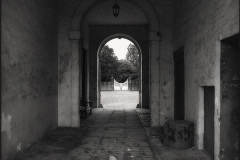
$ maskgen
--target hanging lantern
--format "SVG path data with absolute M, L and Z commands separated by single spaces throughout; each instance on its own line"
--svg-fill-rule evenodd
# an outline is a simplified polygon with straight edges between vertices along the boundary
M 119 14 L 120 7 L 117 5 L 117 3 L 112 7 L 113 13 L 113 14 L 116 18 Z

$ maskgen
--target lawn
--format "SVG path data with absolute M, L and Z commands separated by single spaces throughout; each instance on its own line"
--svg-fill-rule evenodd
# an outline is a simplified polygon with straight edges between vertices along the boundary
M 130 108 L 136 108 L 136 107 L 139 102 L 139 91 L 101 91 L 101 104 L 102 104 L 104 108 L 113 108 L 117 109 Z

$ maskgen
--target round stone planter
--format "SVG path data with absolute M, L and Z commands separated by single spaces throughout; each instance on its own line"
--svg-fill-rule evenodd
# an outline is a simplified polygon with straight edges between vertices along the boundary
M 181 149 L 191 148 L 193 146 L 194 136 L 194 123 L 190 121 L 182 120 L 170 120 L 166 122 L 164 126 L 164 143 L 169 147 Z

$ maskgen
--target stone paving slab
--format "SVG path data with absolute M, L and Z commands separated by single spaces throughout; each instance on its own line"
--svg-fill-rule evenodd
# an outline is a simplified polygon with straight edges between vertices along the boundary
M 81 121 L 81 129 L 72 130 L 69 128 L 64 129 L 60 128 L 44 139 L 49 143 L 47 145 L 44 141 L 33 146 L 34 151 L 28 150 L 18 155 L 18 160 L 24 160 L 28 158 L 26 157 L 31 157 L 32 160 L 50 160 L 54 159 L 75 160 L 107 160 L 114 157 L 118 160 L 147 159 L 153 159 L 154 154 L 149 147 L 149 144 L 147 140 L 147 135 L 141 124 L 141 123 L 136 113 L 135 109 L 128 110 L 122 109 L 118 110 L 114 109 L 93 109 L 93 116 L 89 116 L 88 119 Z M 44 155 L 40 151 L 44 151 Z
M 175 150 L 167 147 L 160 141 L 161 131 L 159 128 L 154 128 L 150 127 L 148 116 L 149 112 L 139 111 L 138 110 L 139 118 L 136 111 L 137 110 L 129 108 L 117 109 L 115 108 L 111 109 L 93 109 L 93 115 L 84 120 L 81 120 L 81 129 L 65 128 L 60 128 L 55 131 L 46 137 L 40 142 L 35 144 L 29 148 L 18 154 L 15 160 L 209 160 L 205 153 L 194 149 L 182 150 Z M 142 118 L 143 123 L 141 123 L 139 117 Z M 145 116 L 141 116 L 142 113 Z
M 149 146 L 145 147 L 140 147 L 130 146 L 126 148 L 126 151 L 131 152 L 131 151 L 134 152 L 151 152 L 151 148 L 150 150 Z
M 166 146 L 161 142 L 163 135 L 163 128 L 161 127 L 150 127 L 150 111 L 146 109 L 136 109 L 140 119 L 147 133 L 148 137 L 152 150 L 155 154 L 157 159 L 162 160 L 211 160 L 207 154 L 203 151 L 196 150 L 194 147 L 189 149 L 176 149 L 170 148 Z

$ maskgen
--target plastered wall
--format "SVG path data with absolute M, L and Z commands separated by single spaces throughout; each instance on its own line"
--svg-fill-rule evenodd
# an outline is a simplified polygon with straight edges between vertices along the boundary
M 173 62 L 174 64 L 172 52 L 173 54 L 173 0 L 149 0 L 155 11 L 159 21 L 160 33 L 161 41 L 160 39 L 159 68 L 160 72 L 159 91 L 159 97 L 160 101 L 159 108 L 159 112 L 158 116 L 155 117 L 158 118 L 158 123 L 154 122 L 156 126 L 163 126 L 167 120 L 172 119 L 173 119 L 174 113 L 174 75 Z
M 205 0 L 201 1 L 183 0 L 176 0 L 174 3 L 174 28 L 173 32 L 174 46 L 174 51 L 184 46 L 185 60 L 185 119 L 194 121 L 196 126 L 196 135 L 195 139 L 197 147 L 202 150 L 203 146 L 203 97 L 202 86 L 214 86 L 215 88 L 215 159 L 219 159 L 221 157 L 219 149 L 220 147 L 220 111 L 220 67 L 220 40 L 238 33 L 239 31 L 239 0 L 225 0 L 213 1 Z
M 73 82 L 72 78 L 73 60 L 74 59 L 73 55 L 71 42 L 69 38 L 69 33 L 71 29 L 72 18 L 74 14 L 74 12 L 81 2 L 81 1 L 74 0 L 68 1 L 70 0 L 61 0 L 63 1 L 59 1 L 59 8 L 58 29 L 58 116 L 58 126 L 63 127 L 61 126 L 68 127 L 73 126 L 72 121 L 72 103 L 73 93 L 72 95 Z M 80 42 L 79 40 L 75 40 L 74 44 L 78 45 Z M 74 96 L 80 97 L 79 93 Z M 78 78 L 81 79 L 81 77 Z M 79 49 L 81 48 L 76 48 Z
M 2 96 L 1 107 L 2 111 L 1 114 L 2 118 L 1 131 L 2 150 L 1 159 L 5 160 L 12 157 L 15 153 L 19 152 L 30 145 L 48 132 L 56 128 L 57 124 L 57 63 L 57 15 L 56 0 L 35 0 L 31 1 L 21 0 L 2 0 L 1 7 L 2 13 L 2 17 L 1 21 L 2 25 L 1 58 L 2 68 L 1 90 Z

